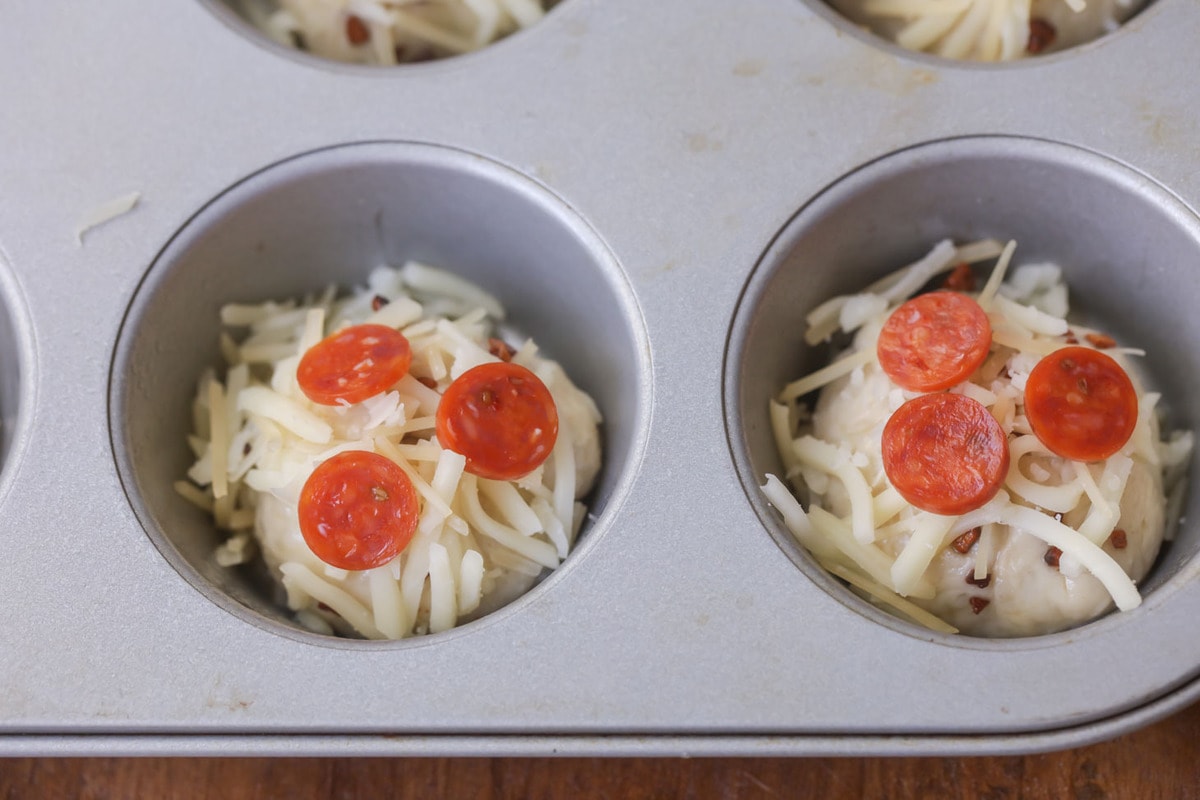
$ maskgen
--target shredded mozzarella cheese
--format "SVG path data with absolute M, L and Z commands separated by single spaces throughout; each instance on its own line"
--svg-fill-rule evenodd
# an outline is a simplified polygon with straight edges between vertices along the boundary
M 108 200 L 87 213 L 76 227 L 75 234 L 78 245 L 83 244 L 85 234 L 92 229 L 129 212 L 136 206 L 140 199 L 141 195 L 139 191 L 133 191 Z

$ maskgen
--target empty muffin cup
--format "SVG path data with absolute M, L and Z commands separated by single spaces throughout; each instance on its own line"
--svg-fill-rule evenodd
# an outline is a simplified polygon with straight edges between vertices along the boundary
M 888 626 L 922 636 L 933 635 L 879 611 L 830 577 L 797 541 L 760 490 L 766 476 L 786 474 L 767 409 L 789 383 L 829 363 L 836 353 L 828 343 L 811 344 L 805 339 L 807 314 L 832 297 L 858 294 L 887 273 L 920 259 L 939 241 L 1016 240 L 1015 263 L 1054 262 L 1070 292 L 1071 321 L 1101 329 L 1121 344 L 1146 351 L 1134 367 L 1150 391 L 1161 392 L 1162 431 L 1192 431 L 1196 423 L 1188 399 L 1200 388 L 1200 323 L 1192 311 L 1192 273 L 1200 251 L 1200 222 L 1173 194 L 1143 174 L 1096 154 L 1053 142 L 1015 137 L 983 136 L 932 142 L 893 153 L 850 173 L 807 203 L 781 231 L 759 261 L 745 289 L 733 321 L 725 377 L 728 429 L 734 459 L 746 492 L 769 533 L 805 574 L 853 607 Z M 1200 531 L 1189 508 L 1182 506 L 1183 525 L 1167 522 L 1167 539 L 1154 565 L 1138 584 L 1141 606 L 1091 624 L 1104 625 L 1131 620 L 1167 596 L 1200 548 Z M 1196 474 L 1192 468 L 1176 497 L 1194 497 Z M 847 346 L 847 337 L 834 337 L 834 348 Z M 888 401 L 902 402 L 897 390 Z M 1028 636 L 1012 632 L 986 635 Z
M 640 434 L 647 370 L 640 319 L 622 273 L 596 234 L 561 201 L 533 182 L 480 156 L 437 146 L 407 143 L 364 143 L 315 151 L 271 166 L 239 182 L 199 211 L 167 244 L 145 276 L 129 308 L 116 348 L 111 389 L 111 421 L 116 460 L 129 500 L 149 536 L 172 565 L 203 594 L 240 617 L 273 630 L 308 636 L 282 601 L 278 585 L 258 561 L 230 568 L 219 565 L 215 553 L 227 536 L 215 528 L 212 516 L 187 501 L 174 487 L 195 461 L 187 443 L 193 428 L 191 408 L 201 374 L 221 363 L 221 309 L 229 304 L 256 304 L 319 295 L 330 285 L 344 292 L 366 285 L 375 267 L 419 262 L 475 284 L 498 299 L 508 311 L 501 330 L 516 347 L 530 337 L 539 353 L 558 362 L 573 382 L 592 397 L 602 419 L 599 429 L 600 466 L 586 503 L 581 543 L 565 558 L 568 565 L 594 541 L 628 481 Z M 378 296 L 367 305 L 387 305 Z

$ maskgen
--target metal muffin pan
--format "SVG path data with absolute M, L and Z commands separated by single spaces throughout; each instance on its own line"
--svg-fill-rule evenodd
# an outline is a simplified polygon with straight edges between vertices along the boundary
M 1196 473 L 1182 530 L 1146 584 L 1143 607 L 1058 635 L 999 642 L 930 635 L 873 610 L 812 567 L 753 489 L 760 471 L 778 466 L 764 443 L 765 397 L 820 356 L 796 345 L 803 313 L 830 294 L 860 286 L 944 235 L 1018 237 L 1018 255 L 1062 260 L 1076 301 L 1152 353 L 1149 364 L 1179 426 L 1195 429 L 1200 336 L 1192 311 L 1200 251 L 1200 176 L 1193 147 L 1200 87 L 1177 78 L 1199 68 L 1200 9 L 1185 0 L 1159 0 L 1112 37 L 1059 55 L 1002 67 L 960 64 L 904 53 L 849 27 L 821 3 L 796 0 L 563 1 L 540 25 L 469 57 L 385 70 L 328 64 L 263 43 L 217 2 L 111 3 L 83 10 L 61 1 L 15 6 L 0 34 L 0 92 L 9 122 L 0 132 L 0 545 L 6 632 L 0 644 L 0 753 L 404 754 L 902 754 L 1020 752 L 1082 744 L 1129 730 L 1200 699 L 1200 641 L 1188 633 L 1200 610 Z M 168 491 L 187 458 L 182 438 L 195 371 L 215 355 L 216 308 L 223 302 L 299 292 L 361 277 L 380 257 L 427 257 L 484 282 L 601 403 L 607 458 L 584 537 L 564 565 L 520 601 L 447 634 L 394 643 L 330 640 L 291 628 L 254 585 L 205 566 L 212 531 Z M 142 193 L 136 209 L 75 239 L 76 224 L 94 206 L 133 189 Z

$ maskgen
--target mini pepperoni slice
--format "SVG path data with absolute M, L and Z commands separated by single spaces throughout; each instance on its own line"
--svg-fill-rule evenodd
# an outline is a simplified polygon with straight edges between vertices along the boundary
M 436 434 L 441 445 L 466 457 L 466 471 L 481 477 L 502 480 L 511 480 L 524 476 L 543 463 L 552 451 L 558 432 L 557 409 L 548 389 L 533 372 L 512 362 L 493 362 L 474 367 L 452 382 L 443 395 L 436 414 Z
M 984 505 L 998 492 L 1007 474 L 1010 457 L 1006 435 L 987 409 L 979 402 L 963 395 L 940 393 L 920 396 L 905 403 L 889 418 L 882 435 L 882 453 L 885 472 L 893 487 L 912 505 L 920 509 L 942 515 L 960 515 Z
M 877 342 L 877 355 L 884 372 L 898 385 L 910 391 L 933 392 L 945 390 L 965 380 L 984 363 L 991 346 L 992 331 L 986 314 L 976 301 L 964 294 L 943 290 L 917 296 L 898 307 L 884 324 Z
M 1112 357 L 1087 347 L 1073 346 L 1059 349 L 1041 359 L 1029 373 L 1025 391 L 1025 413 L 1036 437 L 1052 452 L 1065 458 L 1081 461 L 1102 460 L 1120 451 L 1132 435 L 1138 417 L 1138 396 L 1130 377 Z
M 298 509 L 300 527 L 304 540 L 315 555 L 327 564 L 346 570 L 366 570 L 387 564 L 408 545 L 415 531 L 420 514 L 416 490 L 407 474 L 390 459 L 369 451 L 346 451 L 327 459 L 314 470 L 302 488 Z
M 331 335 L 309 349 L 302 357 L 297 368 L 297 382 L 304 394 L 315 403 L 326 405 L 359 402 L 387 390 L 408 372 L 411 361 L 411 348 L 407 339 L 400 332 L 386 326 L 374 324 L 363 324 L 346 328 Z

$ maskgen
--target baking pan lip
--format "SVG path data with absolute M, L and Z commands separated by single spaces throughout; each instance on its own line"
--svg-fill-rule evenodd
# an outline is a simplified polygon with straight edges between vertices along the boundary
M 920 757 L 1015 756 L 1074 749 L 1109 740 L 1168 717 L 1200 699 L 1200 677 L 1191 682 L 1131 710 L 1080 725 L 1020 733 L 963 735 L 959 734 L 677 734 L 448 734 L 198 733 L 36 733 L 0 735 L 0 757 L 165 756 L 370 757 Z

